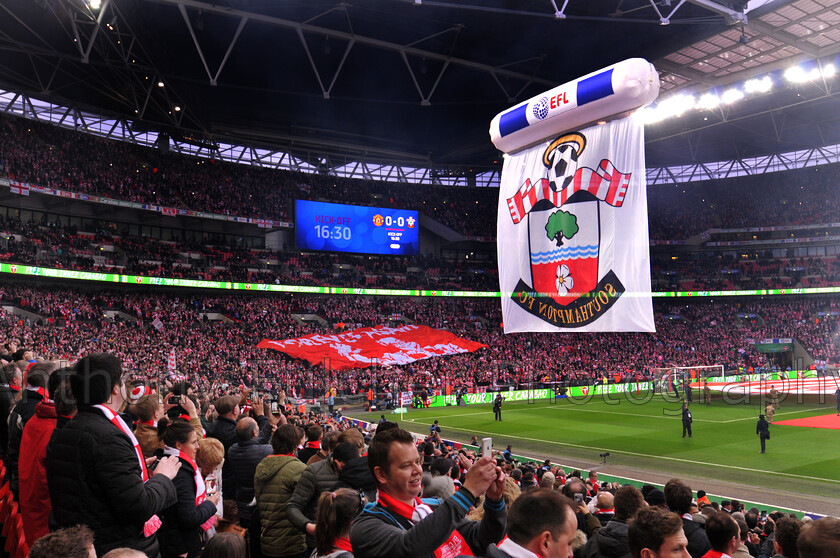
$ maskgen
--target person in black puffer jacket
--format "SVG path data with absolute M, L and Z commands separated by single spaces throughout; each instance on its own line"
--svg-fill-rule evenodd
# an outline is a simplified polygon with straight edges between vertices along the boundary
M 159 461 L 151 479 L 136 440 L 128 427 L 115 412 L 124 404 L 124 386 L 121 361 L 116 357 L 106 354 L 94 354 L 81 359 L 75 366 L 70 381 L 72 394 L 79 406 L 77 415 L 64 426 L 54 432 L 47 449 L 46 468 L 55 529 L 85 524 L 94 531 L 96 553 L 100 556 L 115 548 L 126 547 L 142 551 L 151 558 L 159 556 L 159 547 L 155 532 L 159 525 L 158 513 L 176 501 L 175 486 L 172 481 L 181 465 L 176 458 L 166 457 Z
M 204 545 L 203 533 L 213 526 L 217 504 L 220 497 L 217 491 L 208 495 L 202 474 L 194 461 L 198 448 L 198 437 L 193 427 L 186 421 L 177 419 L 170 424 L 164 418 L 159 424 L 159 433 L 165 444 L 164 454 L 179 458 L 181 467 L 173 481 L 176 489 L 177 502 L 164 510 L 161 516 L 163 523 L 160 540 L 163 558 L 175 558 L 183 555 L 189 558 L 199 558 Z
M 646 505 L 640 490 L 627 484 L 616 491 L 614 500 L 615 516 L 602 528 L 597 531 L 588 541 L 582 552 L 583 558 L 627 558 L 631 556 L 628 541 L 628 528 L 627 520 Z

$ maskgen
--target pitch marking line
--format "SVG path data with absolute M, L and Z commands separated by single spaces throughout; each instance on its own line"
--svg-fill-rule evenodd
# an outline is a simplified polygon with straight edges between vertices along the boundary
M 564 407 L 556 406 L 553 410 L 571 411 L 589 413 L 639 417 L 646 417 L 654 419 L 682 420 L 681 416 L 653 415 L 647 415 L 641 414 L 599 410 L 595 409 L 584 409 L 579 407 L 563 406 Z M 694 418 L 694 422 L 703 422 L 715 424 L 723 424 L 744 421 L 756 421 L 757 417 L 747 417 L 743 418 L 724 420 L 715 420 Z M 489 414 L 487 411 L 443 415 L 445 418 L 456 417 L 477 416 Z M 799 411 L 791 411 L 783 413 L 776 413 L 776 416 L 780 416 L 808 412 L 813 412 L 813 410 L 801 410 Z M 522 409 L 509 409 L 504 412 L 508 413 L 522 412 L 534 410 L 530 408 L 524 408 Z M 551 409 L 548 405 L 536 409 Z M 413 419 L 403 419 L 408 421 Z
M 518 435 L 517 439 L 556 445 L 596 451 L 605 451 L 645 458 L 659 459 L 676 462 L 730 469 L 740 471 L 762 473 L 785 477 L 827 482 L 840 485 L 840 480 L 827 479 L 822 477 L 818 477 L 751 468 L 718 463 L 714 463 L 657 455 L 598 447 L 532 438 Z M 491 432 L 453 427 L 447 425 L 446 428 L 462 432 L 492 436 L 500 436 L 499 432 Z M 423 422 L 410 419 L 416 424 L 430 425 L 432 422 Z

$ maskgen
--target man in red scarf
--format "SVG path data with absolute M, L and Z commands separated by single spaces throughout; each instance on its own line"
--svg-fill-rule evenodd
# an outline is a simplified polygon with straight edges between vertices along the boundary
M 149 471 L 136 438 L 118 413 L 126 398 L 121 360 L 111 354 L 93 354 L 78 361 L 69 379 L 72 393 L 78 404 L 78 413 L 65 427 L 55 431 L 47 447 L 46 468 L 54 521 L 59 528 L 83 524 L 93 529 L 97 555 L 102 555 L 115 548 L 126 547 L 142 551 L 152 558 L 159 556 L 159 546 L 155 534 L 162 524 L 157 514 L 176 502 L 176 490 L 172 481 L 181 465 L 177 457 L 164 457 L 158 463 L 153 473 Z
M 376 502 L 366 506 L 351 527 L 350 540 L 355 558 L 411 558 L 421 556 L 434 556 L 438 558 L 483 555 L 490 544 L 498 542 L 504 536 L 507 512 L 502 496 L 505 484 L 504 476 L 490 456 L 483 457 L 471 465 L 461 488 L 446 500 L 434 499 L 420 499 L 422 471 L 422 461 L 411 434 L 399 428 L 392 428 L 375 436 L 370 445 L 368 453 L 369 467 L 376 480 L 379 496 Z M 482 494 L 486 494 L 484 505 L 485 514 L 480 523 L 466 519 L 466 515 Z

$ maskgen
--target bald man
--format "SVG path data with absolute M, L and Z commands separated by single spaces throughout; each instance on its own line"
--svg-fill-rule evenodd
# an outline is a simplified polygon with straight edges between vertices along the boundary
M 602 526 L 604 526 L 615 517 L 614 496 L 613 494 L 607 491 L 602 491 L 597 495 L 596 512 L 596 516 Z
M 235 494 L 225 494 L 225 497 L 234 497 L 237 503 L 240 525 L 246 528 L 250 525 L 256 506 L 251 504 L 255 497 L 254 484 L 254 478 L 257 466 L 264 458 L 273 453 L 271 445 L 267 444 L 261 444 L 258 438 L 260 430 L 257 422 L 253 418 L 248 417 L 238 420 L 235 429 L 237 443 L 233 444 L 228 451 L 227 459 L 235 480 Z M 223 483 L 222 490 L 227 490 Z

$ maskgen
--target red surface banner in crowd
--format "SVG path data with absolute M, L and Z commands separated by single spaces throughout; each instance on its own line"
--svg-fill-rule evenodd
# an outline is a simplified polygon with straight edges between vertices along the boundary
M 345 370 L 353 368 L 363 368 L 374 364 L 388 366 L 408 363 L 433 357 L 459 353 L 473 352 L 488 346 L 483 344 L 458 337 L 450 332 L 431 328 L 427 326 L 409 325 L 397 328 L 391 328 L 382 326 L 356 329 L 345 333 L 330 335 L 313 334 L 299 338 L 280 341 L 264 339 L 258 344 L 259 348 L 275 349 L 297 358 L 335 370 Z

